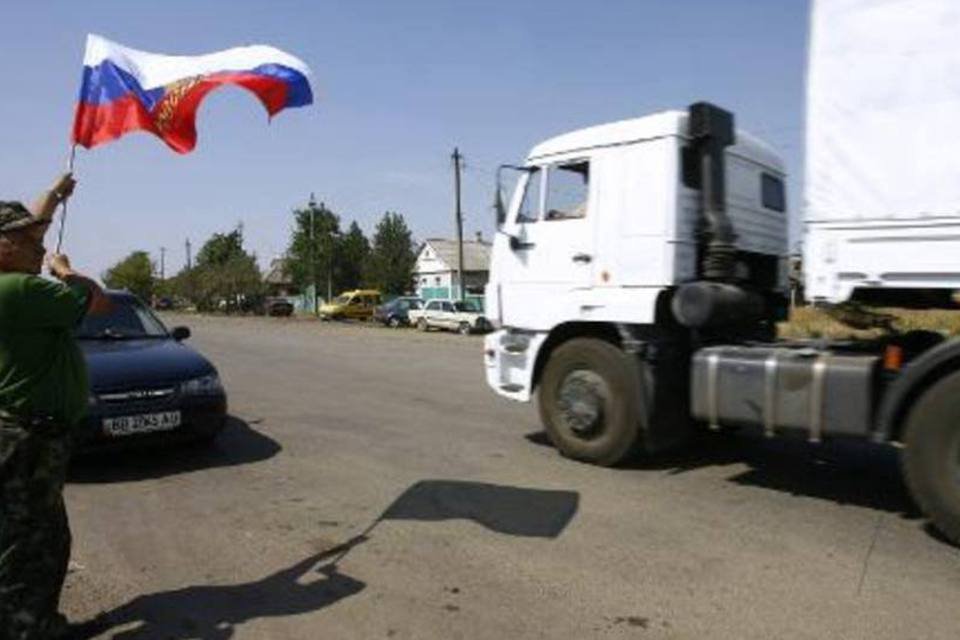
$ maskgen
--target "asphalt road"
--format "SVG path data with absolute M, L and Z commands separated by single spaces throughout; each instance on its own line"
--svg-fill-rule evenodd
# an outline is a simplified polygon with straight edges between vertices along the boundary
M 100 457 L 76 464 L 67 493 L 74 534 L 74 559 L 63 607 L 74 620 L 108 611 L 111 628 L 101 638 L 427 639 L 612 638 L 957 638 L 960 630 L 960 552 L 924 528 L 899 481 L 895 451 L 862 447 L 811 449 L 807 445 L 738 435 L 710 438 L 687 452 L 628 469 L 608 470 L 567 461 L 543 443 L 534 408 L 499 399 L 483 384 L 480 338 L 273 319 L 186 318 L 195 334 L 190 342 L 216 362 L 229 389 L 233 419 L 216 446 Z

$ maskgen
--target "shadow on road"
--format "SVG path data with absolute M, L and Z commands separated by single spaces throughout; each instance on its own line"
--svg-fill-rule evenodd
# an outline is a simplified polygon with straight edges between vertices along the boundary
M 299 563 L 256 581 L 234 585 L 213 585 L 195 586 L 137 597 L 126 604 L 78 626 L 74 631 L 73 637 L 80 640 L 109 635 L 114 640 L 182 639 L 225 640 L 233 637 L 237 626 L 254 619 L 287 616 L 316 612 L 362 591 L 367 585 L 340 572 L 334 562 L 313 569 L 317 564 L 332 554 L 328 551 L 307 558 Z
M 137 597 L 126 604 L 75 627 L 72 637 L 78 640 L 109 636 L 115 640 L 142 640 L 162 638 L 166 640 L 226 640 L 233 637 L 237 626 L 253 619 L 296 615 L 316 612 L 365 590 L 366 584 L 340 572 L 338 566 L 353 549 L 367 541 L 377 526 L 388 520 L 439 521 L 453 519 L 471 520 L 494 532 L 517 536 L 556 538 L 567 526 L 578 510 L 579 496 L 577 492 L 532 489 L 472 482 L 445 480 L 424 480 L 416 483 L 403 492 L 364 532 L 343 543 L 257 581 L 234 585 L 189 587 Z M 324 578 L 306 581 L 309 576 L 319 574 Z
M 473 482 L 446 480 L 424 480 L 414 484 L 387 508 L 379 520 L 404 520 L 437 521 L 456 519 L 470 520 L 492 531 L 517 536 L 555 538 L 565 529 L 578 510 L 579 493 L 568 491 L 533 489 Z
M 744 433 L 710 433 L 699 436 L 696 441 L 681 450 L 631 462 L 623 466 L 621 470 L 657 470 L 680 474 L 704 468 L 740 464 L 748 467 L 726 478 L 729 482 L 813 498 L 885 511 L 909 518 L 916 518 L 920 515 L 901 478 L 897 451 L 891 447 L 876 446 L 861 442 L 841 441 L 814 445 L 802 440 L 786 438 L 767 439 L 759 435 Z M 544 446 L 552 446 L 545 433 L 537 432 L 526 435 L 528 441 Z
M 133 448 L 129 450 L 94 452 L 76 457 L 71 466 L 69 477 L 70 483 L 108 483 L 154 479 L 198 470 L 255 463 L 271 458 L 281 451 L 281 445 L 271 438 L 251 428 L 248 423 L 231 415 L 224 429 L 215 441 L 207 443 L 172 443 L 162 446 Z

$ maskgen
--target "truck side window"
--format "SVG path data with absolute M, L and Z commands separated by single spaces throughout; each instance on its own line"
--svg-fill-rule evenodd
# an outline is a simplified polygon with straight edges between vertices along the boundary
M 537 222 L 540 216 L 541 190 L 542 172 L 538 169 L 530 171 L 526 186 L 524 196 L 517 215 L 517 223 L 530 223 Z
M 586 216 L 587 202 L 589 190 L 589 162 L 583 161 L 554 165 L 549 170 L 547 191 L 545 220 L 579 219 Z
M 786 210 L 784 182 L 779 178 L 764 172 L 761 176 L 761 186 L 762 204 L 765 208 L 780 212 L 784 212 Z

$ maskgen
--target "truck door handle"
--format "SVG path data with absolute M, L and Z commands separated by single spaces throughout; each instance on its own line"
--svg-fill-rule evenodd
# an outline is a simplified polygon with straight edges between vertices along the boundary
M 592 258 L 589 254 L 581 253 L 573 255 L 572 259 L 574 262 L 586 264 L 592 262 Z

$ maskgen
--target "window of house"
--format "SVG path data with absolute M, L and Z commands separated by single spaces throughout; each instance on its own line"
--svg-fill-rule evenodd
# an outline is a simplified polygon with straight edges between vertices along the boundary
M 587 203 L 589 191 L 589 161 L 578 161 L 551 166 L 549 170 L 547 182 L 545 213 L 544 220 L 560 220 L 585 218 L 587 211 Z
M 439 286 L 441 282 L 441 278 L 438 276 L 436 277 L 435 278 L 435 285 L 438 286 Z
M 761 186 L 762 204 L 765 208 L 780 212 L 786 211 L 785 194 L 785 188 L 782 179 L 764 172 L 761 176 Z
M 540 218 L 541 204 L 541 194 L 542 172 L 538 169 L 530 171 L 527 181 L 523 198 L 517 216 L 517 223 L 531 223 L 535 222 Z

